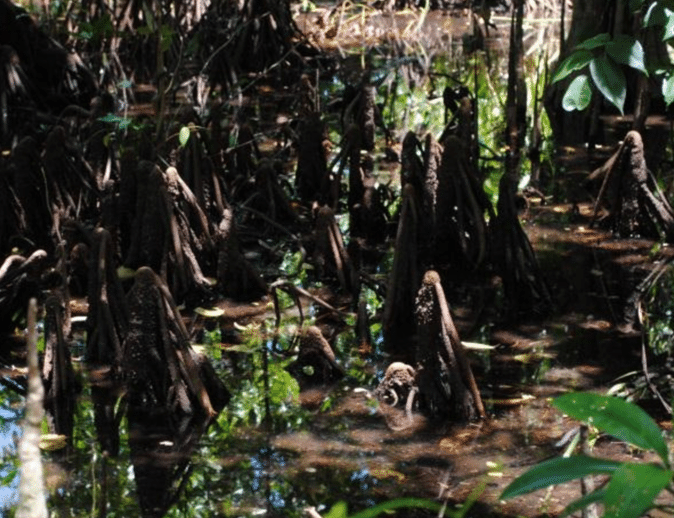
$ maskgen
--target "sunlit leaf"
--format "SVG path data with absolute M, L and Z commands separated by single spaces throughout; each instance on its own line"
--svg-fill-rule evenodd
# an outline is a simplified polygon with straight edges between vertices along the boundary
M 615 461 L 600 459 L 579 455 L 580 456 L 561 457 L 550 459 L 535 466 L 517 478 L 506 487 L 501 496 L 502 499 L 508 499 L 538 490 L 549 486 L 563 483 L 595 473 L 609 474 L 618 469 L 621 464 Z
M 644 27 L 663 25 L 667 22 L 667 18 L 664 6 L 659 2 L 654 2 L 649 5 L 643 20 Z
M 603 487 L 591 492 L 572 502 L 563 510 L 559 517 L 559 518 L 563 518 L 583 509 L 593 503 L 602 502 L 605 494 L 605 489 Z
M 637 518 L 643 515 L 645 511 L 652 507 L 656 497 L 670 482 L 674 473 L 653 464 L 624 463 L 613 475 L 606 489 L 604 500 L 604 518 Z
M 191 129 L 187 126 L 182 126 L 179 132 L 179 142 L 181 147 L 185 147 L 189 139 L 191 134 Z
M 617 62 L 641 71 L 647 74 L 645 63 L 645 57 L 643 48 L 640 42 L 632 36 L 628 35 L 619 35 L 606 45 L 606 53 Z
M 552 84 L 563 79 L 575 71 L 579 70 L 587 66 L 594 56 L 588 49 L 582 49 L 574 52 L 561 62 L 552 78 Z
M 576 50 L 582 49 L 586 49 L 591 50 L 605 45 L 612 39 L 608 33 L 601 33 L 582 42 L 576 46 Z
M 288 371 L 275 365 L 269 365 L 270 370 L 269 374 L 270 382 L 269 396 L 272 404 L 278 405 L 289 400 L 294 400 L 298 398 L 300 390 L 297 382 Z
M 588 107 L 591 100 L 592 92 L 590 85 L 588 75 L 582 74 L 577 77 L 571 82 L 566 91 L 562 101 L 562 106 L 564 110 L 569 111 L 577 110 L 581 111 Z
M 599 395 L 592 393 L 583 392 L 566 394 L 555 399 L 552 404 L 566 414 L 581 421 L 589 422 L 598 429 L 618 439 L 634 445 L 646 450 L 655 450 L 663 461 L 668 466 L 668 448 L 662 436 L 661 430 L 649 415 L 639 407 L 620 398 Z
M 341 502 L 336 503 L 325 516 L 325 518 L 348 518 L 348 510 L 347 503 L 343 501 L 339 501 Z
M 668 10 L 670 9 L 665 9 L 665 13 L 667 17 L 667 21 L 664 25 L 662 39 L 664 42 L 674 37 L 674 11 Z
M 618 64 L 606 55 L 602 55 L 593 59 L 589 65 L 591 76 L 596 86 L 603 95 L 607 99 L 618 108 L 621 114 L 623 113 L 626 94 L 626 81 L 624 73 Z

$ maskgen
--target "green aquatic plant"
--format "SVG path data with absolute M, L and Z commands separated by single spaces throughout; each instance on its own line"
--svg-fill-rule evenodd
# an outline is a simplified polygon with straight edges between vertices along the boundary
M 552 404 L 569 416 L 584 422 L 607 434 L 643 450 L 654 451 L 662 463 L 645 463 L 623 462 L 581 455 L 550 459 L 538 464 L 517 478 L 502 492 L 501 499 L 508 499 L 548 487 L 596 474 L 609 476 L 608 481 L 593 491 L 570 503 L 565 509 L 561 516 L 567 516 L 592 504 L 603 503 L 605 517 L 620 518 L 637 518 L 652 508 L 657 508 L 672 511 L 671 507 L 664 508 L 654 503 L 656 498 L 664 489 L 672 493 L 674 473 L 671 468 L 669 451 L 661 430 L 649 415 L 639 407 L 619 398 L 591 393 L 570 393 L 554 399 Z

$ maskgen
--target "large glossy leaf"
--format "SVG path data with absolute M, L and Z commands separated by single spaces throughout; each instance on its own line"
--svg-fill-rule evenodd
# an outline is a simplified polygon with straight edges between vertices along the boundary
M 572 53 L 564 60 L 559 65 L 552 79 L 553 83 L 563 79 L 575 71 L 582 69 L 589 64 L 593 57 L 592 53 L 588 50 L 582 49 Z
M 670 9 L 665 9 L 665 13 L 667 16 L 667 20 L 664 26 L 662 37 L 662 41 L 666 41 L 674 37 L 674 11 L 668 10 Z
M 437 513 L 441 508 L 440 504 L 427 499 L 415 498 L 409 497 L 411 498 L 400 498 L 381 503 L 351 516 L 351 518 L 373 518 L 386 513 L 394 509 L 409 508 L 427 509 Z M 444 515 L 448 515 L 447 511 Z
M 591 50 L 603 46 L 611 40 L 610 34 L 606 33 L 601 33 L 590 38 L 582 42 L 575 47 L 577 50 L 582 49 L 586 49 Z
M 541 489 L 549 486 L 563 483 L 595 473 L 608 474 L 614 472 L 622 465 L 618 462 L 605 459 L 599 459 L 581 455 L 577 456 L 552 458 L 535 466 L 517 478 L 506 487 L 501 496 L 502 499 L 507 499 Z
M 625 463 L 613 475 L 606 489 L 604 500 L 604 518 L 637 518 L 643 515 L 645 511 L 652 507 L 656 497 L 668 484 L 672 478 L 673 472 L 652 464 Z
M 325 518 L 348 518 L 348 511 L 347 502 L 341 501 L 335 504 L 329 511 L 325 516 Z
M 631 67 L 646 73 L 644 50 L 640 42 L 632 36 L 628 35 L 619 35 L 610 42 L 606 44 L 606 53 L 617 62 Z
M 589 65 L 591 75 L 595 84 L 602 94 L 613 104 L 617 107 L 621 114 L 623 113 L 625 99 L 626 97 L 626 80 L 623 72 L 618 64 L 605 54 L 594 58 Z
M 591 100 L 592 94 L 588 76 L 584 74 L 581 74 L 572 81 L 569 85 L 562 100 L 562 106 L 564 110 L 569 111 L 578 110 L 582 111 L 588 106 Z
M 612 436 L 646 450 L 655 450 L 665 464 L 669 467 L 668 450 L 660 429 L 647 413 L 639 407 L 620 398 L 585 392 L 566 394 L 555 399 L 552 404 L 566 414 L 581 421 L 589 422 L 594 426 Z
M 603 501 L 606 491 L 604 487 L 603 487 L 585 495 L 569 504 L 558 517 L 563 518 L 583 509 L 593 503 L 598 503 Z
M 667 18 L 664 5 L 660 2 L 652 2 L 649 6 L 644 17 L 644 23 L 643 21 L 645 27 L 656 26 L 662 26 L 667 22 Z

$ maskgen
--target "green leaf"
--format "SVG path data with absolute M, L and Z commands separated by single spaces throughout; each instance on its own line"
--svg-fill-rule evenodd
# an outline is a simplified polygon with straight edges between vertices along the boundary
M 191 134 L 191 129 L 187 126 L 182 126 L 179 132 L 179 142 L 181 147 L 185 147 L 189 139 Z
M 603 487 L 585 495 L 569 504 L 560 515 L 559 518 L 563 518 L 583 509 L 593 503 L 602 502 L 606 491 L 604 487 Z
M 629 443 L 646 450 L 653 450 L 658 453 L 665 465 L 669 467 L 668 450 L 660 429 L 647 413 L 639 407 L 620 398 L 600 395 L 586 392 L 566 394 L 555 399 L 552 404 L 566 414 L 578 420 L 588 422 L 599 429 L 618 439 Z
M 644 52 L 642 45 L 637 39 L 629 35 L 620 35 L 606 45 L 606 53 L 617 62 L 641 71 L 647 74 Z
M 604 500 L 604 518 L 637 518 L 643 515 L 648 509 L 652 507 L 655 499 L 658 495 L 670 482 L 674 473 L 653 464 L 624 463 L 613 475 L 606 489 Z
M 593 56 L 589 50 L 583 49 L 574 52 L 561 62 L 556 71 L 552 79 L 552 84 L 563 79 L 572 73 L 583 68 L 592 60 Z
M 669 10 L 670 9 L 665 9 L 665 13 L 667 16 L 667 20 L 664 26 L 662 38 L 662 41 L 666 41 L 674 37 L 674 12 Z
M 348 510 L 346 502 L 342 501 L 336 503 L 325 516 L 325 518 L 348 518 Z
M 279 405 L 289 400 L 296 400 L 299 396 L 300 389 L 298 383 L 288 371 L 276 365 L 269 365 L 269 375 L 270 381 L 269 394 L 270 402 L 275 405 Z
M 563 483 L 595 473 L 609 474 L 620 468 L 621 463 L 615 461 L 600 459 L 580 455 L 576 456 L 554 458 L 540 463 L 521 475 L 508 485 L 501 495 L 501 499 L 507 499 L 541 489 L 549 486 Z
M 583 49 L 591 50 L 605 45 L 612 39 L 608 33 L 601 33 L 582 42 L 575 47 L 576 50 Z
M 626 80 L 622 69 L 611 59 L 604 54 L 593 59 L 589 65 L 591 75 L 595 84 L 604 97 L 617 107 L 621 114 L 623 114 L 625 98 L 626 98 Z
M 588 76 L 584 74 L 581 74 L 570 83 L 563 98 L 562 103 L 564 110 L 569 111 L 578 110 L 582 111 L 588 106 L 591 100 L 592 92 L 589 81 Z
M 674 100 L 674 73 L 671 74 L 663 79 L 662 90 L 663 95 L 665 101 L 667 105 L 671 104 Z
M 656 26 L 660 26 L 664 25 L 667 21 L 667 17 L 665 13 L 664 6 L 659 2 L 653 2 L 648 8 L 646 14 L 645 14 L 643 23 L 644 27 Z
M 353 515 L 349 518 L 372 518 L 390 510 L 405 508 L 412 508 L 427 509 L 436 512 L 441 509 L 441 505 L 438 503 L 430 500 L 418 498 L 400 498 L 381 503 Z

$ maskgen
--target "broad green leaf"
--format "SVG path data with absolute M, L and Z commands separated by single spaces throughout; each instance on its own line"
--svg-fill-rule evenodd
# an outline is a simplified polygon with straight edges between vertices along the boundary
M 552 83 L 559 81 L 563 79 L 572 73 L 583 68 L 592 60 L 593 56 L 589 50 L 583 49 L 572 53 L 564 60 L 559 65 L 552 79 Z
M 603 487 L 585 495 L 569 504 L 560 515 L 559 518 L 563 518 L 583 509 L 593 503 L 597 503 L 603 501 L 606 490 Z
M 606 53 L 617 62 L 641 71 L 647 74 L 644 52 L 642 45 L 637 39 L 632 36 L 626 35 L 620 35 L 606 45 Z
M 667 16 L 667 20 L 664 26 L 662 38 L 662 41 L 666 41 L 674 37 L 674 12 L 668 9 L 664 9 Z
M 182 126 L 179 132 L 179 142 L 181 147 L 185 147 L 189 139 L 191 134 L 191 129 L 187 126 Z
M 381 503 L 365 510 L 359 512 L 351 516 L 350 518 L 373 518 L 391 510 L 405 508 L 412 508 L 427 509 L 436 512 L 441 509 L 441 505 L 437 502 L 434 502 L 430 500 L 418 498 L 400 498 Z
M 549 486 L 563 483 L 595 473 L 609 474 L 618 469 L 622 463 L 579 455 L 568 457 L 558 457 L 540 463 L 521 475 L 508 485 L 501 495 L 501 499 L 507 499 L 541 489 Z
M 601 33 L 590 38 L 582 42 L 575 47 L 576 50 L 585 49 L 589 50 L 601 47 L 607 44 L 611 39 L 610 35 L 607 33 Z
M 673 73 L 663 79 L 662 90 L 663 95 L 666 103 L 668 105 L 674 102 L 674 73 Z
M 600 395 L 586 392 L 565 394 L 553 400 L 553 405 L 566 414 L 581 421 L 589 422 L 594 426 L 612 436 L 646 450 L 655 450 L 663 461 L 668 467 L 668 450 L 660 429 L 647 413 L 637 406 L 620 398 Z
M 325 516 L 325 518 L 348 518 L 348 513 L 347 502 L 341 501 L 335 504 Z
M 570 83 L 563 98 L 562 103 L 564 110 L 569 111 L 578 110 L 582 111 L 590 104 L 592 93 L 589 80 L 587 75 L 581 74 Z
M 643 23 L 644 27 L 656 26 L 660 26 L 664 25 L 667 21 L 667 17 L 664 10 L 664 6 L 659 2 L 652 2 L 649 6 L 645 15 Z
M 607 486 L 604 501 L 605 508 L 604 513 L 604 518 L 637 518 L 643 515 L 645 511 L 652 507 L 655 499 L 671 480 L 674 472 L 653 464 L 624 463 L 613 475 Z
M 612 59 L 605 55 L 601 55 L 593 59 L 589 65 L 591 75 L 594 82 L 601 93 L 623 114 L 625 98 L 626 98 L 626 80 L 622 69 Z

